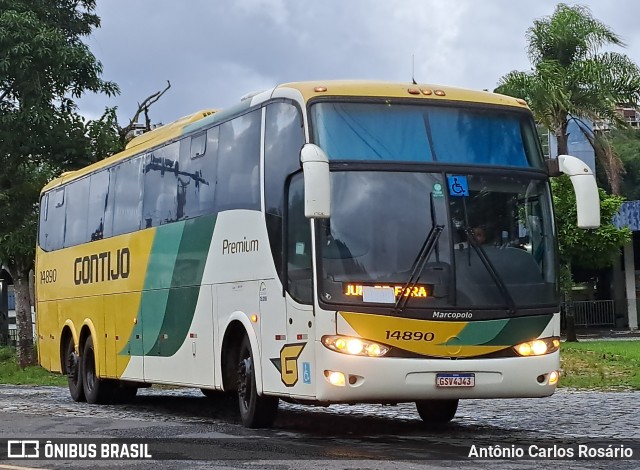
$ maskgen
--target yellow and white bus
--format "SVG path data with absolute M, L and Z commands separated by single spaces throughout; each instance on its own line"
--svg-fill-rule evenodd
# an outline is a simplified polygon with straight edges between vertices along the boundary
M 454 417 L 459 399 L 549 396 L 558 382 L 560 330 L 556 240 L 549 184 L 550 166 L 544 161 L 531 113 L 523 101 L 495 94 L 428 85 L 330 81 L 286 84 L 244 99 L 237 107 L 223 111 L 205 110 L 133 139 L 122 153 L 51 181 L 42 191 L 36 270 L 38 353 L 42 367 L 67 374 L 72 399 L 98 403 L 133 395 L 140 386 L 168 384 L 237 393 L 242 421 L 247 427 L 271 426 L 281 399 L 311 404 L 416 402 L 418 412 L 425 421 L 446 422 Z M 578 225 L 599 225 L 598 194 L 592 173 L 580 160 L 563 155 L 556 160 L 556 170 L 569 174 L 578 193 Z

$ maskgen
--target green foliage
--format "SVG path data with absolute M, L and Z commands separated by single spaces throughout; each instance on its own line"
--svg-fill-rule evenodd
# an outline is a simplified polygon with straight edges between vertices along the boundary
M 118 90 L 116 84 L 101 80 L 102 65 L 92 54 L 82 39 L 90 34 L 101 23 L 95 12 L 95 0 L 0 0 L 0 98 L 1 107 L 26 109 L 33 108 L 41 111 L 58 107 L 69 110 L 74 106 L 70 98 L 77 98 L 87 91 L 116 94 Z
M 26 280 L 34 262 L 39 193 L 44 184 L 62 171 L 79 168 L 103 156 L 98 149 L 107 144 L 108 117 L 103 121 L 88 124 L 77 114 L 75 100 L 87 92 L 96 92 L 111 95 L 119 92 L 116 84 L 101 79 L 102 65 L 93 55 L 83 40 L 95 28 L 99 26 L 99 19 L 95 13 L 95 0 L 0 0 L 0 218 L 0 258 L 9 269 L 15 281 Z M 16 303 L 19 344 L 18 354 L 20 365 L 31 363 L 31 318 L 27 295 L 18 295 Z M 16 290 L 23 289 L 28 285 L 23 282 L 16 282 Z
M 640 390 L 640 341 L 594 341 L 574 343 L 563 343 L 561 347 L 561 365 L 563 372 L 559 384 L 564 387 L 594 389 L 633 389 Z
M 91 53 L 83 40 L 99 23 L 94 0 L 0 0 L 0 218 L 0 257 L 7 263 L 22 266 L 24 270 L 33 265 L 39 194 L 44 184 L 62 171 L 80 168 L 112 152 L 113 146 L 108 135 L 113 126 L 114 113 L 107 111 L 101 120 L 88 123 L 77 114 L 74 100 L 86 92 L 101 92 L 109 95 L 119 92 L 115 84 L 101 79 L 102 65 Z
M 640 200 L 640 130 L 636 129 L 628 129 L 626 130 L 613 130 L 610 134 L 611 144 L 615 151 L 623 162 L 625 169 L 625 174 L 622 181 L 621 190 L 621 195 L 630 200 Z
M 601 226 L 595 230 L 587 230 L 578 228 L 576 224 L 576 204 L 575 195 L 570 180 L 566 175 L 552 180 L 552 190 L 559 244 L 561 265 L 566 266 L 571 265 L 586 268 L 596 269 L 610 266 L 624 244 L 630 240 L 631 232 L 628 228 L 619 229 L 612 224 L 612 220 L 623 201 L 622 197 L 610 195 L 600 188 L 600 196 Z
M 627 103 L 634 106 L 640 102 L 640 68 L 624 54 L 600 51 L 606 45 L 624 46 L 622 41 L 610 28 L 593 17 L 587 7 L 559 4 L 552 15 L 534 21 L 534 25 L 527 31 L 528 48 L 532 71 L 511 71 L 500 79 L 496 92 L 526 99 L 537 120 L 557 136 L 559 153 L 567 153 L 567 121 L 570 117 L 587 118 L 592 121 L 605 120 L 622 127 L 625 123 L 616 111 L 618 103 Z M 590 140 L 614 193 L 618 192 L 622 167 L 620 161 L 607 144 L 587 133 L 586 137 Z
M 38 366 L 33 366 L 22 369 L 18 366 L 16 359 L 16 352 L 14 348 L 6 347 L 0 347 L 0 383 L 4 384 L 21 385 L 54 385 L 63 386 L 67 384 L 67 378 L 59 374 L 53 374 Z
M 99 120 L 89 122 L 86 128 L 86 134 L 89 140 L 88 154 L 100 159 L 114 154 L 124 149 L 120 136 L 121 130 L 117 120 L 116 107 L 107 108 Z

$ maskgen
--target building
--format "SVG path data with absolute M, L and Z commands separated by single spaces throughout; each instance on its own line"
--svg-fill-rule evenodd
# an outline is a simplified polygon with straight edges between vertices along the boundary
M 11 277 L 7 271 L 0 268 L 0 346 L 15 345 L 17 337 L 17 331 L 15 307 L 15 293 Z M 35 311 L 32 306 L 32 316 L 34 336 L 34 341 L 36 332 L 35 323 Z
M 620 272 L 624 275 L 624 290 L 622 293 L 626 300 L 626 306 L 628 318 L 628 326 L 630 330 L 638 330 L 638 299 L 640 292 L 640 201 L 628 201 L 623 203 L 613 221 L 614 225 L 618 227 L 627 227 L 633 232 L 631 241 L 623 248 L 623 260 Z M 617 281 L 618 291 L 621 291 L 622 283 Z

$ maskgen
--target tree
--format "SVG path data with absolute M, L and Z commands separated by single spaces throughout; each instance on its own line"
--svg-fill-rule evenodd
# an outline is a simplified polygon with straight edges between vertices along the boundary
M 640 200 L 640 129 L 627 129 L 625 130 L 612 130 L 609 137 L 613 148 L 623 162 L 626 170 L 621 183 L 621 195 L 630 200 Z
M 620 229 L 612 224 L 613 219 L 624 199 L 619 196 L 607 194 L 604 190 L 600 189 L 601 226 L 594 230 L 586 230 L 578 228 L 576 224 L 576 201 L 571 182 L 567 176 L 562 176 L 552 180 L 552 189 L 559 245 L 560 264 L 566 266 L 573 266 L 590 269 L 598 269 L 611 266 L 615 257 L 619 256 L 620 248 L 630 240 L 631 232 L 627 227 Z
M 559 247 L 561 290 L 565 293 L 565 300 L 571 300 L 572 279 L 571 270 L 572 266 L 590 269 L 597 269 L 611 266 L 615 257 L 619 255 L 621 247 L 631 239 L 631 232 L 627 227 L 620 229 L 613 225 L 612 221 L 623 201 L 622 197 L 608 194 L 600 188 L 600 204 L 601 224 L 599 228 L 594 230 L 586 230 L 578 228 L 576 224 L 577 216 L 575 193 L 568 176 L 562 176 L 552 180 L 552 190 L 555 213 Z M 567 312 L 567 341 L 577 341 L 573 312 Z
M 95 0 L 0 0 L 0 214 L 2 221 L 0 228 L 0 257 L 14 279 L 16 295 L 16 312 L 18 335 L 18 360 L 21 367 L 34 363 L 28 275 L 33 267 L 39 190 L 46 181 L 63 169 L 73 169 L 86 165 L 96 156 L 89 151 L 91 142 L 87 139 L 87 125 L 77 113 L 74 100 L 88 91 L 112 95 L 118 92 L 117 84 L 100 79 L 103 67 L 81 40 L 101 24 L 95 12 Z
M 593 122 L 606 121 L 617 127 L 624 127 L 626 123 L 616 111 L 616 106 L 622 103 L 637 107 L 640 100 L 640 68 L 625 55 L 614 52 L 600 52 L 604 46 L 624 46 L 622 39 L 606 25 L 593 17 L 589 9 L 583 6 L 559 4 L 552 15 L 534 21 L 534 25 L 527 30 L 528 55 L 532 65 L 532 71 L 512 71 L 500 78 L 496 92 L 526 99 L 538 122 L 547 127 L 557 137 L 559 154 L 567 154 L 568 137 L 567 128 L 570 119 L 588 119 Z M 623 164 L 612 149 L 605 135 L 590 132 L 581 121 L 577 122 L 594 149 L 596 156 L 605 172 L 609 186 L 614 194 L 619 194 Z

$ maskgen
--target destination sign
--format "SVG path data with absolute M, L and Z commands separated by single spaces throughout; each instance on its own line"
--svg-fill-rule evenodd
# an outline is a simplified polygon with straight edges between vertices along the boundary
M 403 296 L 414 298 L 426 298 L 430 296 L 432 287 L 431 285 L 425 285 L 421 284 L 413 287 L 406 287 L 404 285 L 390 284 L 357 283 L 356 283 L 343 283 L 343 292 L 346 296 L 355 297 L 363 297 L 363 287 L 366 286 L 383 289 L 393 289 L 396 298 Z

